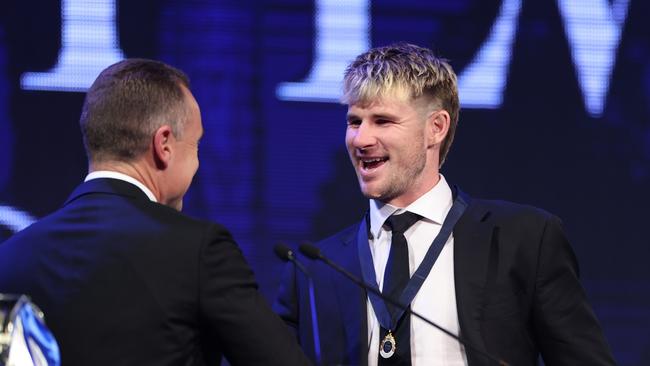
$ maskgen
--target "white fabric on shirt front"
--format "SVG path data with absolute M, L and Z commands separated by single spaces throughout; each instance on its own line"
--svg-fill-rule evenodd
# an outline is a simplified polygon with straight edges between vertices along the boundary
M 378 286 L 382 290 L 384 273 L 390 250 L 391 240 L 391 232 L 383 227 L 385 220 L 394 213 L 401 213 L 406 210 L 424 217 L 404 232 L 408 243 L 410 276 L 411 277 L 422 261 L 427 251 L 440 230 L 443 222 L 453 203 L 452 192 L 444 177 L 440 174 L 440 180 L 431 190 L 407 207 L 402 209 L 370 199 L 370 228 L 372 237 L 369 241 Z M 431 271 L 411 304 L 412 310 L 431 320 L 455 334 L 459 334 L 459 326 L 455 292 L 453 252 L 454 242 L 452 234 L 445 244 Z M 464 349 L 458 342 L 442 332 L 414 316 L 411 316 L 411 357 L 413 366 L 446 365 L 468 366 Z M 376 366 L 378 362 L 380 326 L 371 303 L 367 299 L 368 319 L 368 366 Z M 398 348 L 401 340 L 396 339 Z

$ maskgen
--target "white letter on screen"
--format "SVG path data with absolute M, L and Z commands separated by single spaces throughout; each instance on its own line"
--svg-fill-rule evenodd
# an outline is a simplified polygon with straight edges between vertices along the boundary
M 610 7 L 609 0 L 584 0 L 580 1 L 568 0 L 558 0 L 558 4 L 567 36 L 580 87 L 582 91 L 587 112 L 594 117 L 599 117 L 603 112 L 611 75 L 616 59 L 616 53 L 620 43 L 621 31 L 626 19 L 629 6 L 629 0 L 613 0 Z
M 116 8 L 115 0 L 61 0 L 62 43 L 57 63 L 54 68 L 46 72 L 26 72 L 21 77 L 21 88 L 29 90 L 41 90 L 83 92 L 87 90 L 100 72 L 108 66 L 124 58 L 124 54 L 120 48 L 117 33 Z
M 347 65 L 359 54 L 368 50 L 370 44 L 369 35 L 370 27 L 369 0 L 316 0 L 314 62 L 308 76 L 301 82 L 284 82 L 279 84 L 276 90 L 277 99 L 291 101 L 332 102 L 338 102 L 341 95 L 343 74 Z
M 461 105 L 465 108 L 478 108 L 495 109 L 501 106 L 508 75 L 521 6 L 521 0 L 504 0 L 502 4 L 497 18 L 491 29 L 488 37 L 477 53 L 474 59 L 462 72 L 459 76 L 459 94 Z
M 36 219 L 29 214 L 16 208 L 10 206 L 0 205 L 0 226 L 8 227 L 11 231 L 15 233 L 22 230 L 36 221 Z

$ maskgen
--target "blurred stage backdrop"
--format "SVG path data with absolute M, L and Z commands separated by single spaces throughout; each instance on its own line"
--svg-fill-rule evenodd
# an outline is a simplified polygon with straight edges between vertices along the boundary
M 648 2 L 638 0 L 448 0 L 444 1 L 326 0 L 209 1 L 205 0 L 131 1 L 107 0 L 4 0 L 0 16 L 0 240 L 57 208 L 88 171 L 77 122 L 85 91 L 100 70 L 125 56 L 163 59 L 187 72 L 202 110 L 205 133 L 200 152 L 201 166 L 186 200 L 186 213 L 220 222 L 231 229 L 253 267 L 265 296 L 274 298 L 282 266 L 271 251 L 279 240 L 296 246 L 302 240 L 316 240 L 358 221 L 366 208 L 344 148 L 345 108 L 337 103 L 344 64 L 370 47 L 404 40 L 431 48 L 451 61 L 459 76 L 462 107 L 458 134 L 442 174 L 475 197 L 505 199 L 539 206 L 560 216 L 580 261 L 583 281 L 620 365 L 650 365 L 650 27 Z

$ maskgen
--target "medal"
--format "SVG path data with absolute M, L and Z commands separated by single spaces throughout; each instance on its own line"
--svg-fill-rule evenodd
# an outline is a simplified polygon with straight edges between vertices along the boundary
M 384 358 L 390 358 L 395 353 L 396 347 L 396 342 L 394 337 L 391 332 L 392 331 L 388 331 L 387 335 L 385 337 L 382 341 L 380 345 L 380 355 Z

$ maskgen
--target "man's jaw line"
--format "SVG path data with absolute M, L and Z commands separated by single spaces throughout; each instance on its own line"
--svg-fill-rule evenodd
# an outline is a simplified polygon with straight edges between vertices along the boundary
M 358 183 L 365 198 L 378 201 L 383 204 L 389 204 L 396 207 L 405 208 L 414 202 L 440 182 L 440 176 L 437 170 L 433 179 L 421 179 L 424 177 L 419 177 L 416 182 L 406 189 L 406 187 L 389 189 L 381 184 L 381 173 L 374 174 L 377 170 L 381 170 L 382 166 L 375 168 L 369 173 L 365 174 L 359 169 L 357 172 Z

